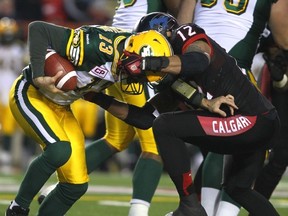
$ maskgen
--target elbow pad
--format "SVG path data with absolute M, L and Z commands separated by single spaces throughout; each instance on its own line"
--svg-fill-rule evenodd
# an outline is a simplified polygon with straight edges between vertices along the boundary
M 155 118 L 156 117 L 152 114 L 155 110 L 155 109 L 151 104 L 147 102 L 143 107 L 138 107 L 130 104 L 129 107 L 128 115 L 127 116 L 125 120 L 124 118 L 124 122 L 133 126 L 144 130 L 148 129 L 153 126 L 152 125 Z
M 210 64 L 210 60 L 208 56 L 205 54 L 201 52 L 189 52 L 182 55 L 179 55 L 179 57 L 181 61 L 181 69 L 180 74 L 181 74 L 186 77 L 191 77 L 191 75 L 204 71 L 209 65 Z

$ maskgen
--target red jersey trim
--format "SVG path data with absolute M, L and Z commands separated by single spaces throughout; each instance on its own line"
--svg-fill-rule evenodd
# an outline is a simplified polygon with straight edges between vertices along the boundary
M 205 40 L 209 45 L 211 49 L 210 57 L 211 56 L 212 56 L 214 52 L 213 47 L 210 42 L 206 35 L 204 34 L 197 34 L 186 41 L 182 48 L 182 53 L 185 53 L 186 50 L 189 45 L 194 42 L 200 39 L 205 39 Z

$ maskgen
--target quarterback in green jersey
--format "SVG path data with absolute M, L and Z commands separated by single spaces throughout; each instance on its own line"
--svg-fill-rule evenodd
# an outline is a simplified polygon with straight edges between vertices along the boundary
M 43 151 L 29 166 L 15 198 L 6 211 L 6 215 L 28 215 L 30 205 L 33 199 L 52 174 L 56 171 L 59 182 L 56 187 L 45 199 L 39 208 L 38 215 L 44 215 L 63 216 L 71 207 L 87 190 L 89 178 L 86 165 L 85 150 L 85 140 L 83 132 L 71 110 L 70 105 L 76 100 L 85 96 L 88 91 L 100 92 L 117 80 L 116 67 L 119 56 L 123 49 L 125 39 L 132 34 L 117 28 L 105 26 L 83 26 L 76 29 L 72 29 L 40 21 L 36 21 L 29 24 L 29 48 L 31 64 L 24 69 L 22 74 L 15 81 L 10 92 L 10 107 L 14 116 L 27 135 L 31 136 L 41 147 Z M 51 49 L 72 62 L 77 72 L 77 89 L 65 92 L 55 88 L 55 81 L 63 73 L 59 72 L 53 77 L 45 76 L 44 71 L 45 56 L 47 49 Z

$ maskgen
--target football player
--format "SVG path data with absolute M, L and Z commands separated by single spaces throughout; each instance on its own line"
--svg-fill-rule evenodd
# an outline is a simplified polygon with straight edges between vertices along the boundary
M 270 103 L 247 78 L 237 66 L 235 60 L 228 55 L 211 39 L 205 33 L 202 28 L 192 25 L 181 25 L 172 35 L 171 44 L 176 55 L 170 58 L 150 57 L 140 57 L 134 53 L 130 54 L 122 61 L 124 69 L 135 75 L 142 75 L 144 71 L 160 71 L 178 75 L 184 80 L 172 84 L 178 94 L 182 94 L 190 103 L 229 118 L 223 122 L 218 117 L 201 111 L 173 114 L 165 114 L 153 124 L 154 134 L 168 172 L 176 186 L 181 200 L 179 207 L 172 215 L 184 215 L 193 214 L 193 207 L 188 202 L 195 200 L 192 184 L 188 157 L 184 152 L 184 140 L 190 142 L 217 153 L 226 153 L 233 154 L 231 164 L 233 172 L 228 175 L 227 179 L 226 192 L 249 211 L 256 215 L 266 214 L 273 215 L 279 215 L 270 203 L 250 188 L 257 172 L 263 163 L 264 159 L 263 149 L 271 147 L 269 141 L 277 129 L 273 123 L 278 122 L 276 110 Z M 255 140 L 251 140 L 250 133 L 263 123 L 261 118 L 270 119 L 270 116 L 264 117 L 262 111 L 272 113 L 271 121 L 273 130 L 268 139 L 263 144 L 261 134 L 254 135 Z M 231 109 L 241 116 L 249 119 L 253 125 L 249 129 L 245 126 L 235 127 L 238 121 L 228 113 Z M 191 79 L 198 84 L 210 100 L 208 104 L 201 94 L 197 94 L 197 88 L 183 88 Z M 238 107 L 230 105 L 224 109 L 226 113 L 218 109 L 221 104 L 221 99 L 235 101 Z M 188 130 L 182 133 L 178 130 L 185 131 L 180 124 L 174 124 L 181 120 Z M 169 133 L 162 124 L 167 125 L 174 133 Z M 252 105 L 260 95 L 262 102 Z M 265 206 L 265 208 L 255 208 L 255 203 Z M 213 98 L 223 95 L 225 99 L 218 98 L 216 103 Z M 204 122 L 211 124 L 211 128 L 205 128 Z M 187 122 L 192 121 L 199 121 L 195 125 Z M 234 78 L 230 77 L 233 73 L 224 71 L 233 70 Z M 236 182 L 241 178 L 241 186 Z M 244 138 L 239 142 L 239 135 Z M 259 107 L 252 110 L 248 107 Z M 170 120 L 175 123 L 169 125 Z M 154 19 L 150 24 L 156 23 Z M 175 161 L 175 156 L 180 159 Z M 251 200 L 250 205 L 246 200 Z M 201 113 L 206 117 L 201 117 Z M 257 123 L 262 122 L 257 127 Z M 243 154 L 234 154 L 242 152 Z M 252 115 L 254 119 L 250 119 Z M 253 121 L 257 118 L 257 122 Z M 189 137 L 189 139 L 182 138 Z
M 16 122 L 11 113 L 9 106 L 9 91 L 14 81 L 19 75 L 20 72 L 24 65 L 25 57 L 25 48 L 24 44 L 20 42 L 19 37 L 20 36 L 19 32 L 20 28 L 15 19 L 4 17 L 0 19 L 0 72 L 1 76 L 0 83 L 0 127 L 2 143 L 1 149 L 5 155 L 10 156 L 13 142 L 12 143 L 13 136 L 17 130 L 17 126 Z
M 128 215 L 131 216 L 147 216 L 151 201 L 156 189 L 162 173 L 162 161 L 157 149 L 153 136 L 152 129 L 144 130 L 139 129 L 125 123 L 107 112 L 105 113 L 106 133 L 103 138 L 91 144 L 86 147 L 86 154 L 89 172 L 94 170 L 104 161 L 115 153 L 125 151 L 136 135 L 139 140 L 141 149 L 141 154 L 134 169 L 132 182 L 133 186 L 133 191 L 132 198 L 130 202 L 131 206 Z M 158 0 L 128 1 L 120 0 L 113 19 L 112 26 L 118 27 L 130 31 L 134 28 L 135 24 L 145 15 L 150 12 L 157 11 L 169 11 L 175 15 L 179 12 L 179 17 L 178 22 L 182 23 L 191 22 L 192 18 L 192 9 L 194 0 L 176 1 L 167 0 L 163 1 Z M 135 95 L 124 93 L 121 89 L 120 83 L 116 83 L 106 89 L 106 93 L 122 101 L 139 106 L 143 106 L 148 98 L 154 94 L 153 90 L 144 85 L 145 90 L 141 94 Z M 127 86 L 121 86 L 126 89 Z
M 106 26 L 83 26 L 76 29 L 72 29 L 40 21 L 36 21 L 29 24 L 29 48 L 31 63 L 15 81 L 10 92 L 10 108 L 15 118 L 26 133 L 42 146 L 43 152 L 30 165 L 20 186 L 18 193 L 6 211 L 6 215 L 28 215 L 30 203 L 51 175 L 56 171 L 59 181 L 56 187 L 44 200 L 39 209 L 38 215 L 64 215 L 71 207 L 85 192 L 88 186 L 88 176 L 85 153 L 85 142 L 83 132 L 70 108 L 72 102 L 83 97 L 88 101 L 90 92 L 100 92 L 118 80 L 118 75 L 116 71 L 118 60 L 123 51 L 124 42 L 131 33 L 118 28 Z M 55 81 L 62 75 L 61 71 L 53 77 L 45 76 L 44 71 L 44 65 L 47 48 L 52 49 L 72 62 L 77 70 L 77 88 L 71 91 L 63 92 L 55 87 Z M 171 54 L 169 43 L 157 44 L 153 53 L 160 55 L 166 55 Z M 106 109 L 105 101 L 100 100 L 102 107 Z M 91 54 L 97 53 L 97 57 L 89 58 Z M 161 35 L 155 33 L 155 38 Z M 93 170 L 93 167 L 88 167 L 88 170 Z M 93 158 L 98 156 L 92 154 Z
M 90 91 L 100 92 L 117 80 L 116 68 L 120 53 L 123 48 L 125 39 L 132 34 L 117 28 L 105 26 L 83 26 L 76 29 L 72 29 L 40 21 L 36 21 L 29 24 L 28 34 L 29 42 L 29 51 L 31 63 L 15 81 L 10 92 L 10 107 L 14 116 L 27 135 L 31 136 L 42 147 L 43 151 L 29 166 L 15 198 L 6 211 L 6 216 L 23 215 L 28 215 L 30 203 L 51 175 L 56 171 L 59 181 L 56 188 L 48 195 L 39 208 L 38 215 L 44 215 L 63 216 L 78 199 L 86 192 L 89 181 L 86 164 L 84 134 L 70 108 L 70 104 Z M 45 76 L 44 71 L 45 56 L 48 48 L 52 49 L 73 63 L 77 71 L 77 86 L 76 90 L 64 92 L 55 87 L 55 81 L 62 75 L 61 71 L 53 77 Z
M 258 54 L 254 56 L 252 67 L 252 72 L 258 75 L 258 82 L 262 92 L 266 92 L 268 97 L 276 108 L 280 117 L 281 125 L 280 132 L 274 140 L 276 146 L 272 149 L 267 162 L 261 171 L 254 184 L 254 189 L 264 195 L 268 199 L 270 199 L 273 192 L 281 180 L 286 170 L 288 162 L 288 144 L 287 136 L 288 118 L 287 113 L 288 103 L 288 90 L 288 83 L 287 79 L 288 71 L 288 59 L 284 52 L 275 42 L 271 33 L 268 31 L 261 40 Z
M 272 31 L 277 37 L 278 43 L 284 48 L 288 49 L 287 44 L 288 39 L 287 35 L 288 23 L 286 17 L 286 13 L 288 9 L 287 1 L 280 0 L 276 1 L 272 0 L 263 1 L 259 0 L 252 0 L 244 4 L 244 1 L 240 1 L 236 5 L 222 0 L 218 0 L 212 5 L 208 6 L 207 1 L 197 1 L 195 9 L 194 20 L 195 23 L 205 29 L 207 34 L 224 48 L 232 56 L 237 60 L 237 64 L 252 82 L 256 84 L 251 71 L 252 60 L 256 51 L 261 35 L 267 24 L 273 28 Z M 222 174 L 221 170 L 223 163 L 223 155 L 213 153 L 209 153 L 203 166 L 203 179 L 201 197 L 201 201 L 209 216 L 237 216 L 240 210 L 240 205 L 231 199 L 225 192 L 221 190 L 222 186 Z M 237 183 L 241 186 L 241 180 Z
M 100 166 L 100 164 L 118 152 L 121 152 L 128 148 L 129 145 L 136 135 L 140 142 L 141 150 L 141 154 L 134 169 L 132 182 L 133 186 L 133 191 L 132 198 L 130 202 L 131 206 L 128 215 L 131 216 L 148 216 L 149 207 L 161 176 L 163 167 L 161 158 L 159 155 L 153 136 L 152 129 L 144 130 L 139 129 L 127 124 L 107 112 L 105 113 L 106 133 L 104 137 L 86 146 L 86 157 L 88 173 L 90 173 Z M 194 0 L 174 1 L 168 0 L 162 1 L 158 0 L 132 1 L 125 1 L 121 0 L 119 3 L 114 16 L 112 25 L 126 30 L 131 32 L 137 22 L 146 14 L 153 11 L 169 11 L 174 14 L 179 14 L 179 23 L 191 22 L 193 13 L 191 12 L 194 4 Z M 136 95 L 132 95 L 128 93 L 124 93 L 121 88 L 127 89 L 127 86 L 120 86 L 120 83 L 116 83 L 106 88 L 106 93 L 118 99 L 138 106 L 142 106 L 150 96 L 154 94 L 153 90 L 146 86 L 144 91 L 140 94 Z M 49 191 L 44 190 L 39 197 L 41 201 Z

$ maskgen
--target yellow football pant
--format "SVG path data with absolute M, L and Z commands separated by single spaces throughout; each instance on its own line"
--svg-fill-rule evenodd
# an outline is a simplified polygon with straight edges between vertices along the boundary
M 142 152 L 148 152 L 158 154 L 158 152 L 151 127 L 149 130 L 142 130 L 127 124 L 121 120 L 120 120 L 107 112 L 105 112 L 106 132 L 104 138 L 114 147 L 119 151 L 125 150 L 137 134 L 141 146 Z M 143 106 L 145 103 L 147 98 L 144 92 L 139 95 L 131 95 L 123 93 L 118 82 L 106 89 L 106 93 L 114 97 L 119 100 L 138 106 Z
M 15 118 L 27 135 L 32 137 L 36 142 L 40 144 L 43 150 L 48 145 L 58 145 L 62 143 L 59 141 L 68 141 L 70 144 L 72 149 L 72 153 L 68 161 L 62 166 L 57 169 L 57 174 L 60 182 L 75 184 L 82 184 L 88 182 L 88 179 L 85 156 L 85 144 L 84 135 L 78 122 L 74 116 L 69 106 L 63 106 L 56 104 L 48 99 L 35 88 L 26 81 L 21 75 L 14 83 L 10 92 L 10 108 Z

